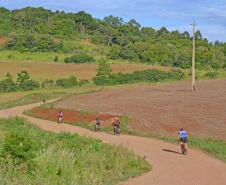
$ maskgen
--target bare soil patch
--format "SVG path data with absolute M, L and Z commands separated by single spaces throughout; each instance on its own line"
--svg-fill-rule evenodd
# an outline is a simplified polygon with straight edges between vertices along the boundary
M 47 63 L 29 62 L 0 62 L 1 67 L 0 68 L 0 79 L 4 78 L 7 72 L 9 72 L 16 78 L 18 72 L 23 71 L 21 70 L 28 71 L 30 74 L 32 79 L 39 80 L 37 81 L 42 81 L 46 79 L 51 79 L 56 80 L 60 78 L 67 78 L 73 75 L 80 79 L 83 79 L 90 80 L 95 77 L 96 73 L 96 69 L 98 68 L 98 64 L 63 64 L 55 63 L 57 64 L 51 63 L 52 64 Z M 157 69 L 166 71 L 171 69 L 169 67 L 153 66 L 142 64 L 112 64 L 111 67 L 114 73 L 122 72 L 123 73 L 128 73 L 141 70 L 152 69 Z
M 102 114 L 78 111 L 62 110 L 63 114 L 63 121 L 69 123 L 74 123 L 78 122 L 84 124 L 89 124 L 95 122 L 96 117 L 100 117 L 103 121 L 103 123 L 101 124 L 103 127 L 108 126 L 110 125 L 112 120 L 115 116 L 115 115 L 106 114 Z M 38 107 L 33 109 L 29 112 L 35 117 L 36 117 L 47 120 L 56 121 L 57 123 L 57 116 L 58 112 L 62 109 L 48 108 Z
M 129 124 L 132 130 L 144 133 L 156 134 L 166 136 L 175 136 L 179 128 L 183 127 L 188 131 L 190 135 L 199 136 L 220 138 L 226 140 L 226 80 L 213 80 L 209 81 L 197 81 L 197 91 L 194 92 L 190 91 L 190 82 L 180 82 L 175 84 L 161 85 L 139 85 L 121 89 L 105 90 L 95 93 L 70 97 L 57 103 L 56 107 L 73 110 L 79 110 L 83 109 L 88 110 L 93 110 L 104 113 L 120 115 L 127 114 L 131 119 Z
M 6 43 L 7 42 L 7 38 L 5 37 L 1 37 L 0 35 L 0 45 L 2 45 Z

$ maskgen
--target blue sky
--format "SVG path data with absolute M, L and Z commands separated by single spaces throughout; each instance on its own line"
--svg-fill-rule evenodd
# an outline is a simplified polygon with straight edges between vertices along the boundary
M 156 0 L 0 0 L 0 6 L 10 9 L 16 9 L 28 6 L 40 7 L 41 6 L 53 10 L 63 10 L 66 12 L 77 12 L 83 10 L 93 15 L 93 17 L 100 18 L 110 15 L 121 17 L 126 21 L 130 19 L 134 18 L 143 26 L 147 26 L 155 28 L 159 28 L 165 25 L 170 30 L 176 30 L 182 31 L 186 30 L 190 32 L 192 29 L 190 25 L 194 19 L 197 21 L 199 31 L 200 29 L 204 37 L 207 38 L 211 41 L 217 40 L 226 42 L 226 0 Z

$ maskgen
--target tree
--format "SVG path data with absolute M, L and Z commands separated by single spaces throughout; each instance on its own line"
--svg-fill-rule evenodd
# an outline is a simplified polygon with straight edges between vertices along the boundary
M 112 16 L 112 15 L 109 16 L 104 18 L 103 21 L 112 26 L 115 27 L 123 25 L 123 21 L 124 22 L 122 18 Z
M 202 40 L 202 35 L 200 31 L 201 30 L 197 30 L 195 34 L 196 39 L 201 40 Z
M 167 34 L 170 32 L 164 27 L 161 28 L 161 29 L 156 32 L 156 36 L 159 37 Z
M 138 30 L 141 26 L 135 19 L 131 19 L 128 23 L 129 26 L 132 26 L 137 28 Z
M 190 34 L 186 31 L 184 32 L 180 35 L 184 38 L 190 38 Z

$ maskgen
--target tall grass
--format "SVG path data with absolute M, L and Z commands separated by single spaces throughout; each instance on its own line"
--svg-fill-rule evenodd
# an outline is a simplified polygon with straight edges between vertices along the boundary
M 55 134 L 43 131 L 29 124 L 25 121 L 19 118 L 15 118 L 7 120 L 4 119 L 0 120 L 0 138 L 6 138 L 0 141 L 0 184 L 12 185 L 21 184 L 38 185 L 36 184 L 49 185 L 60 185 L 64 184 L 71 185 L 108 185 L 115 184 L 130 177 L 133 177 L 150 170 L 150 166 L 141 158 L 130 151 L 123 148 L 104 144 L 98 140 L 82 137 L 78 135 L 74 135 L 63 133 L 59 134 Z M 23 155 L 27 154 L 23 153 L 23 149 L 34 154 L 34 155 L 23 158 L 20 163 L 14 163 Z M 21 139 L 19 145 L 15 145 L 15 140 L 8 140 L 16 135 Z M 14 155 L 12 152 L 15 146 L 19 150 L 21 155 Z M 24 147 L 26 143 L 29 143 L 30 148 Z

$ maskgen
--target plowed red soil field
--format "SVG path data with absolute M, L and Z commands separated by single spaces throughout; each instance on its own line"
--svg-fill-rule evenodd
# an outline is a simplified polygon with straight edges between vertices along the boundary
M 190 82 L 180 82 L 175 84 L 145 85 L 140 85 L 117 89 L 109 90 L 110 89 L 95 93 L 70 97 L 57 103 L 56 107 L 73 110 L 81 110 L 81 109 L 116 115 L 127 114 L 131 118 L 130 123 L 131 129 L 139 132 L 155 134 L 167 136 L 174 136 L 179 128 L 184 127 L 191 135 L 200 136 L 213 137 L 226 139 L 226 80 L 213 80 L 209 81 L 197 81 L 197 91 L 194 92 L 190 91 Z
M 78 111 L 62 110 L 61 109 L 49 108 L 38 107 L 33 109 L 32 108 L 31 112 L 34 117 L 36 117 L 47 120 L 56 121 L 57 123 L 57 116 L 59 111 L 61 110 L 63 113 L 63 121 L 69 123 L 74 123 L 79 122 L 85 124 L 87 123 L 88 124 L 95 121 L 96 118 L 99 117 L 104 121 L 102 124 L 102 126 L 109 126 L 111 123 L 114 117 L 116 117 L 115 115 L 105 114 L 91 113 Z

